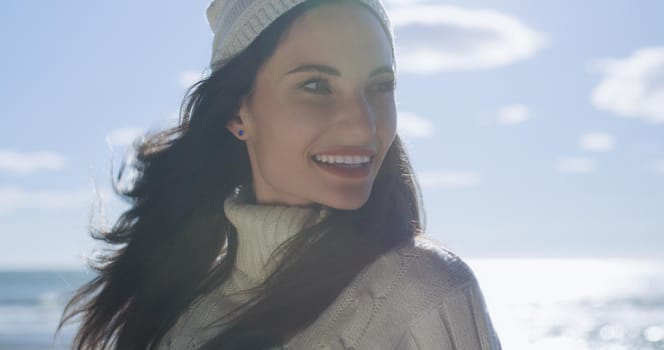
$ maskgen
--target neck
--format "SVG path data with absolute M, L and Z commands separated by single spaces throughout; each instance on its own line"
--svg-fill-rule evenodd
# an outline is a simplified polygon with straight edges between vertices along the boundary
M 329 209 L 319 204 L 305 207 L 274 204 L 256 204 L 250 189 L 241 186 L 225 200 L 224 205 L 225 214 L 237 230 L 238 238 L 238 246 L 236 262 L 236 268 L 246 275 L 255 282 L 262 282 L 269 276 L 278 262 L 277 257 L 272 255 L 278 247 L 303 229 L 320 221 L 329 214 Z

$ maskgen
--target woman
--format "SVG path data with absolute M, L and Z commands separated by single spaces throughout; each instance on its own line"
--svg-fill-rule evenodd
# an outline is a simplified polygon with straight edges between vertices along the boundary
M 177 128 L 151 136 L 137 147 L 139 175 L 132 189 L 123 193 L 133 203 L 109 232 L 97 232 L 97 236 L 114 247 L 94 265 L 100 275 L 79 291 L 68 306 L 64 320 L 80 315 L 83 322 L 76 339 L 76 348 L 158 349 L 325 349 L 500 349 L 500 345 L 491 324 L 478 284 L 469 268 L 455 255 L 422 236 L 418 188 L 408 158 L 396 133 L 395 68 L 391 26 L 379 0 L 293 1 L 230 0 L 213 2 L 208 9 L 208 19 L 215 34 L 210 76 L 194 86 L 183 106 L 181 122 Z

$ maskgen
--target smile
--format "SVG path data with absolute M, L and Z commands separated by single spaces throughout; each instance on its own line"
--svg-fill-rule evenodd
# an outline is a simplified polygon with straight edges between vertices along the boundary
M 342 156 L 328 155 L 316 155 L 312 157 L 316 161 L 320 163 L 329 164 L 344 167 L 350 167 L 354 168 L 361 167 L 371 162 L 372 156 L 353 155 L 355 156 L 346 155 Z
M 346 179 L 363 179 L 369 176 L 372 168 L 371 164 L 374 156 L 340 156 L 318 155 L 311 157 L 318 168 L 329 174 Z

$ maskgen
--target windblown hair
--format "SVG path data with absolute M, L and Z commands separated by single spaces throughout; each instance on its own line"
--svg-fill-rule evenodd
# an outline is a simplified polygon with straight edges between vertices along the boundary
M 254 81 L 261 65 L 271 56 L 293 20 L 310 8 L 330 1 L 314 0 L 299 5 L 273 22 L 249 47 L 191 88 L 182 105 L 180 122 L 177 127 L 150 135 L 135 145 L 137 177 L 129 189 L 120 189 L 115 185 L 116 192 L 132 204 L 108 230 L 92 229 L 92 237 L 108 244 L 108 249 L 89 264 L 98 275 L 78 290 L 65 309 L 60 326 L 79 318 L 82 322 L 74 342 L 75 349 L 153 349 L 191 304 L 227 280 L 235 263 L 238 240 L 237 233 L 225 215 L 222 202 L 240 185 L 251 186 L 251 169 L 245 143 L 238 140 L 226 129 L 227 122 L 235 117 L 242 97 L 251 95 Z M 336 298 L 361 270 L 384 253 L 410 241 L 423 230 L 420 192 L 407 155 L 397 134 L 389 148 L 366 203 L 356 210 L 332 210 L 320 223 L 302 230 L 278 249 L 279 264 L 241 310 L 224 319 L 226 326 L 204 345 L 203 349 L 264 349 L 281 344 L 313 322 Z M 225 252 L 220 261 L 214 263 L 223 247 Z M 123 176 L 124 165 L 119 171 L 118 178 Z

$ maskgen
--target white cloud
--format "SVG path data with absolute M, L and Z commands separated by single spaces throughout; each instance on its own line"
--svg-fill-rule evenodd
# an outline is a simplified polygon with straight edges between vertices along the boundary
M 469 171 L 459 171 L 437 170 L 432 171 L 422 171 L 417 174 L 418 179 L 421 186 L 431 188 L 463 188 L 474 187 L 479 184 L 479 176 L 477 173 Z
M 649 122 L 664 123 L 664 47 L 641 48 L 625 59 L 603 59 L 594 63 L 593 67 L 604 75 L 598 86 L 592 90 L 591 101 L 596 108 L 614 113 L 622 117 L 641 118 Z
M 50 151 L 28 152 L 19 152 L 12 150 L 0 150 L 0 171 L 7 171 L 20 174 L 28 174 L 43 170 L 47 170 L 54 171 L 63 169 L 65 166 L 65 158 L 61 155 L 55 152 Z
M 530 112 L 528 107 L 522 104 L 512 104 L 504 107 L 499 110 L 499 115 L 498 119 L 501 124 L 507 125 L 511 125 L 520 124 L 526 121 L 530 118 Z
M 178 77 L 178 81 L 182 87 L 187 88 L 191 87 L 194 84 L 200 80 L 203 79 L 203 75 L 201 71 L 193 70 L 187 70 L 182 72 L 180 72 Z
M 395 6 L 390 8 L 391 19 L 395 29 L 398 69 L 403 72 L 424 74 L 448 71 L 463 71 L 494 68 L 508 65 L 534 56 L 536 52 L 547 45 L 546 36 L 532 29 L 518 19 L 510 15 L 489 9 L 473 9 L 437 4 L 419 4 L 414 1 L 403 1 L 396 1 Z
M 578 173 L 582 174 L 593 173 L 596 169 L 596 165 L 594 160 L 590 158 L 578 157 L 560 157 L 556 162 L 554 167 L 556 171 L 563 173 Z
M 90 191 L 77 190 L 73 191 L 29 191 L 16 187 L 0 187 L 0 213 L 18 209 L 57 209 L 78 208 L 83 207 L 91 202 L 92 195 Z
M 398 132 L 401 137 L 410 138 L 427 138 L 433 136 L 434 130 L 434 126 L 429 120 L 412 113 L 402 112 L 398 114 L 397 122 L 398 126 L 397 127 Z
M 592 132 L 586 134 L 582 136 L 579 142 L 582 149 L 586 151 L 597 152 L 605 152 L 613 150 L 615 147 L 615 141 L 613 137 L 609 134 L 601 132 Z
M 109 144 L 113 146 L 128 146 L 132 145 L 133 141 L 142 136 L 144 133 L 143 129 L 135 127 L 126 127 L 113 130 L 106 136 L 106 139 Z

